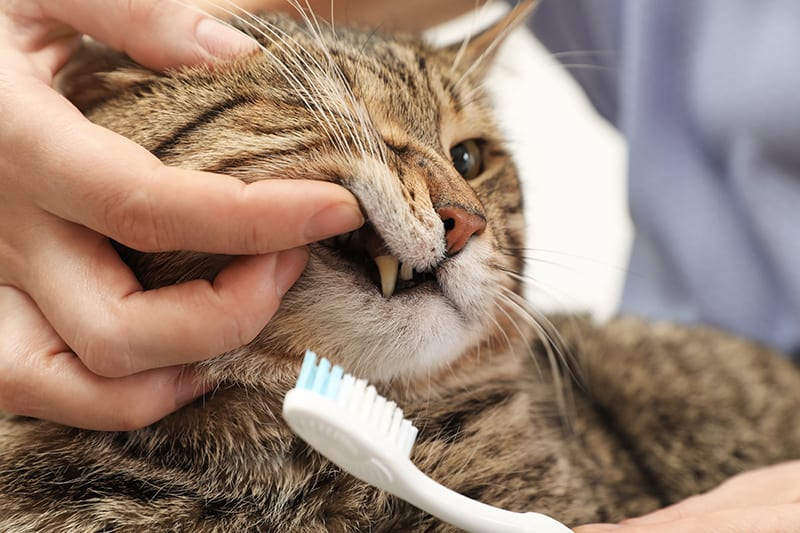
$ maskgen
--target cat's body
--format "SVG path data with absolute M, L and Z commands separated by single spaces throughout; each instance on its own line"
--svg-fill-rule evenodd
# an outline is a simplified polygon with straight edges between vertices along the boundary
M 555 403 L 556 389 L 539 378 L 532 361 L 505 351 L 475 360 L 469 358 L 431 381 L 391 387 L 387 391 L 422 429 L 412 459 L 429 475 L 461 493 L 510 509 L 546 512 L 570 525 L 633 516 L 710 488 L 737 472 L 795 457 L 800 447 L 800 415 L 795 394 L 800 384 L 795 367 L 769 351 L 712 330 L 688 330 L 667 325 L 651 326 L 636 320 L 620 320 L 598 329 L 582 321 L 561 321 L 565 344 L 582 356 L 588 389 L 576 388 L 568 429 Z M 312 452 L 282 425 L 279 416 L 283 393 L 293 385 L 289 377 L 276 380 L 270 389 L 230 387 L 144 430 L 127 433 L 91 433 L 33 420 L 5 420 L 0 431 L 2 466 L 0 470 L 0 524 L 5 531 L 407 531 L 447 528 L 427 515 L 347 476 Z M 534 354 L 545 365 L 544 347 L 535 343 Z
M 708 329 L 688 329 L 621 319 L 599 328 L 580 318 L 553 319 L 561 338 L 553 343 L 541 341 L 520 296 L 522 229 L 521 199 L 516 175 L 478 84 L 483 65 L 470 69 L 496 35 L 479 36 L 459 55 L 458 48 L 436 51 L 409 37 L 342 31 L 320 48 L 317 38 L 286 19 L 271 18 L 262 37 L 266 52 L 213 70 L 192 70 L 164 78 L 139 71 L 116 72 L 108 79 L 113 91 L 88 96 L 84 106 L 91 118 L 138 141 L 169 163 L 232 174 L 251 182 L 267 176 L 317 178 L 341 183 L 357 196 L 370 223 L 363 231 L 311 247 L 310 266 L 265 330 L 250 344 L 199 366 L 200 373 L 221 384 L 215 392 L 146 429 L 125 433 L 94 433 L 18 417 L 0 417 L 0 531 L 406 531 L 448 528 L 427 515 L 338 471 L 290 433 L 280 418 L 281 399 L 295 379 L 303 349 L 311 347 L 378 385 L 421 429 L 412 457 L 421 469 L 457 492 L 509 509 L 545 512 L 570 525 L 639 514 L 711 487 L 739 471 L 800 456 L 800 376 L 794 366 L 768 350 Z M 141 254 L 120 248 L 147 288 L 215 273 L 226 259 L 195 254 Z M 393 255 L 408 269 L 394 290 L 383 289 L 371 257 Z M 459 176 L 447 152 L 476 138 L 478 173 Z M 576 385 L 562 385 L 550 368 L 554 349 L 575 358 Z

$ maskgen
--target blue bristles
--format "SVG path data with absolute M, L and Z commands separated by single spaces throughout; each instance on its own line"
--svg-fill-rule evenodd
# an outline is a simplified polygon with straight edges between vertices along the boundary
M 332 368 L 328 382 L 324 392 L 324 396 L 335 400 L 343 374 L 343 369 L 337 365 Z
M 322 391 L 328 380 L 330 368 L 330 362 L 326 358 L 322 358 L 319 362 L 313 381 L 311 388 L 312 391 L 322 394 Z
M 337 365 L 332 367 L 329 361 L 325 358 L 319 359 L 319 365 L 317 365 L 317 356 L 315 352 L 307 350 L 304 358 L 295 388 L 309 390 L 330 398 L 335 398 L 343 375 L 343 369 Z
M 317 356 L 313 351 L 307 350 L 301 368 L 296 385 L 296 388 L 301 389 L 310 389 L 316 373 L 316 366 Z

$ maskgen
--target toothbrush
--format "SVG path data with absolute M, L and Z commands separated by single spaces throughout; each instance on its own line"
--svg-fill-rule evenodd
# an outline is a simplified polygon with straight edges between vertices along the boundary
M 341 367 L 333 366 L 323 357 L 317 365 L 317 355 L 307 350 L 295 388 L 288 392 L 284 399 L 283 415 L 292 430 L 325 457 L 359 479 L 394 495 L 450 524 L 474 533 L 532 532 L 541 533 L 570 533 L 570 529 L 546 515 L 532 512 L 518 513 L 500 509 L 468 498 L 437 483 L 419 470 L 409 459 L 418 430 L 404 415 L 397 405 L 378 394 L 374 386 L 343 372 Z

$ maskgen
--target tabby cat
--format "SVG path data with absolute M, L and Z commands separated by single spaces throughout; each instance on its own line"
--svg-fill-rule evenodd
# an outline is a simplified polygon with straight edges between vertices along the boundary
M 522 2 L 497 24 L 462 45 L 436 49 L 414 36 L 316 26 L 273 15 L 241 18 L 236 24 L 261 42 L 262 52 L 210 69 L 197 67 L 160 76 L 120 59 L 106 72 L 73 81 L 71 97 L 91 119 L 131 138 L 169 164 L 230 174 L 249 182 L 271 176 L 323 179 L 343 185 L 356 196 L 369 223 L 354 233 L 312 245 L 308 269 L 285 298 L 277 315 L 251 343 L 199 365 L 199 372 L 219 386 L 201 400 L 144 429 L 130 432 L 90 432 L 32 419 L 0 415 L 0 531 L 221 531 L 445 531 L 453 528 L 338 470 L 291 434 L 280 416 L 282 397 L 292 387 L 304 349 L 310 346 L 355 374 L 367 378 L 398 403 L 421 430 L 412 458 L 424 472 L 462 494 L 512 510 L 544 512 L 570 525 L 634 516 L 709 488 L 739 471 L 800 456 L 800 377 L 793 365 L 766 349 L 709 329 L 689 329 L 622 318 L 599 327 L 580 317 L 550 317 L 551 328 L 538 328 L 522 296 L 523 210 L 517 175 L 481 86 L 497 41 L 531 9 L 531 2 Z M 154 288 L 194 278 L 212 279 L 228 258 L 187 252 L 145 254 L 118 247 L 145 287 Z

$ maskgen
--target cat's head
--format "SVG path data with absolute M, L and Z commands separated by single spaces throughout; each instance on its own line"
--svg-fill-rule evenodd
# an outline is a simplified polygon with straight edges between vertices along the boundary
M 72 94 L 91 119 L 137 141 L 168 164 L 229 174 L 249 182 L 271 176 L 328 180 L 348 188 L 357 198 L 368 223 L 356 232 L 310 245 L 310 260 L 305 273 L 285 297 L 277 314 L 252 343 L 200 365 L 210 378 L 253 383 L 266 382 L 278 363 L 298 359 L 307 347 L 373 381 L 430 373 L 491 338 L 499 341 L 514 333 L 508 317 L 516 313 L 523 234 L 521 195 L 515 168 L 506 149 L 481 85 L 496 42 L 529 11 L 531 2 L 522 2 L 507 17 L 466 43 L 437 49 L 417 38 L 340 29 L 313 31 L 307 25 L 276 16 L 239 21 L 238 26 L 255 36 L 264 47 L 258 54 L 211 68 L 195 68 L 162 76 L 136 68 L 118 68 L 101 76 L 102 84 Z M 194 253 L 144 254 L 123 250 L 123 255 L 148 289 L 194 277 L 212 278 L 226 259 Z

